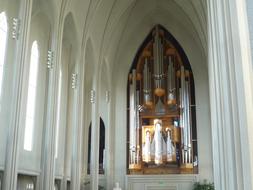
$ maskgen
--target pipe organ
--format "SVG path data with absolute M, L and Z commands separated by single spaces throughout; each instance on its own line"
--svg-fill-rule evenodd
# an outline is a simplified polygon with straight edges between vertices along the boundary
M 151 32 L 147 39 L 140 49 L 129 73 L 128 90 L 128 168 L 129 174 L 155 174 L 178 173 L 196 173 L 198 164 L 197 161 L 197 147 L 195 113 L 194 80 L 190 65 L 183 51 L 174 38 L 164 29 L 158 24 Z

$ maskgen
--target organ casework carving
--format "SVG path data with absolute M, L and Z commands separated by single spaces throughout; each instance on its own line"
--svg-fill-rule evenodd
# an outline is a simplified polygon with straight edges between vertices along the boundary
M 175 39 L 161 26 L 157 25 L 151 32 L 140 48 L 137 54 L 129 74 L 128 81 L 128 145 L 128 168 L 129 174 L 155 174 L 178 173 L 197 173 L 197 149 L 194 86 L 193 76 L 190 65 L 187 58 L 182 49 Z

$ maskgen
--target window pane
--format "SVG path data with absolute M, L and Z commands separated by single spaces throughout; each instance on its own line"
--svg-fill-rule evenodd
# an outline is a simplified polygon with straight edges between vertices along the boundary
M 27 115 L 25 116 L 33 118 L 34 116 L 35 103 L 36 89 L 32 86 L 30 86 L 28 93 L 27 108 Z
M 25 134 L 25 138 L 24 149 L 28 151 L 31 151 L 32 150 L 33 130 L 33 118 L 26 117 L 26 125 Z
M 39 58 L 37 41 L 34 41 L 32 46 L 30 64 L 29 74 L 28 91 L 27 101 L 26 112 L 26 119 L 25 128 L 24 145 L 24 149 L 28 151 L 32 151 L 33 135 L 34 126 L 35 112 L 36 92 L 37 81 L 38 69 L 38 62 Z
M 3 74 L 5 58 L 6 43 L 7 39 L 7 23 L 6 16 L 4 12 L 3 11 L 0 15 L 0 100 L 1 98 L 2 90 Z

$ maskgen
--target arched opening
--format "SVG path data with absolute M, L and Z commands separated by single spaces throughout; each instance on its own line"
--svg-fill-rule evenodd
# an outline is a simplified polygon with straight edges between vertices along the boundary
M 104 155 L 105 147 L 105 125 L 103 120 L 100 116 L 100 125 L 99 144 L 99 174 L 104 174 L 105 170 L 104 166 L 105 162 L 105 153 Z M 88 164 L 87 173 L 90 174 L 91 155 L 91 127 L 92 123 L 91 122 L 89 126 L 88 149 Z
M 56 122 L 55 141 L 55 152 L 56 166 L 55 175 L 60 176 L 62 175 L 69 179 L 68 182 L 64 182 L 64 187 L 62 188 L 67 188 L 68 185 L 74 185 L 71 180 L 72 180 L 72 172 L 75 163 L 72 162 L 72 157 L 75 146 L 73 145 L 75 144 L 74 131 L 76 127 L 76 122 L 75 118 L 76 112 L 76 86 L 75 82 L 73 82 L 76 76 L 77 61 L 76 59 L 78 50 L 77 46 L 76 35 L 76 28 L 75 21 L 71 12 L 70 12 L 65 16 L 64 21 L 62 38 L 61 55 L 61 63 L 59 64 L 58 71 L 57 108 Z
M 134 60 L 129 73 L 127 91 L 128 142 L 127 146 L 128 154 L 128 174 L 168 174 L 173 173 L 177 174 L 184 173 L 198 173 L 198 164 L 197 141 L 194 79 L 191 67 L 186 55 L 177 41 L 166 29 L 157 24 L 151 31 L 139 49 Z
M 102 118 L 100 118 L 100 129 L 99 144 L 99 174 L 104 174 L 105 170 L 104 169 L 104 164 L 105 164 L 104 162 L 105 156 L 104 152 L 105 148 L 105 126 L 104 122 Z

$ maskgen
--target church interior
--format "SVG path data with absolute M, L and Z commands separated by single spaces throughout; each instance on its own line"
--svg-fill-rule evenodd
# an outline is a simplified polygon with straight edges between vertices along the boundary
M 196 182 L 214 184 L 215 190 L 253 190 L 253 76 L 253 3 L 247 0 L 64 0 L 0 0 L 0 190 L 192 190 Z

